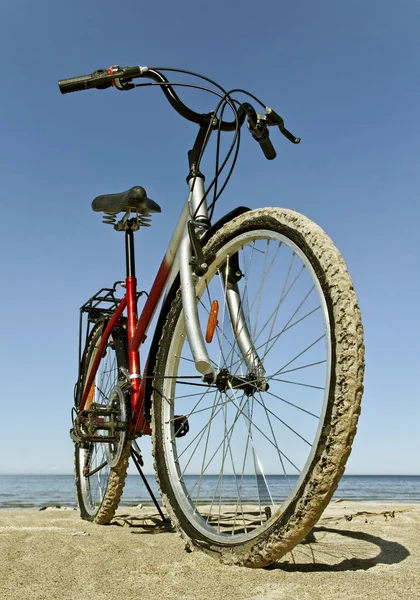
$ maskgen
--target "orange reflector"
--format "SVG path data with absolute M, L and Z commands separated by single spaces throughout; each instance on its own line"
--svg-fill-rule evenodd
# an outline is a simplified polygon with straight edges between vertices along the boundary
M 94 395 L 95 384 L 93 383 L 92 383 L 88 396 L 87 396 L 85 405 L 85 409 L 89 409 L 91 406 L 93 401 Z
M 218 318 L 217 320 L 219 309 L 219 304 L 217 300 L 214 300 L 212 303 L 208 319 L 208 322 L 206 332 L 206 339 L 205 337 L 207 343 L 211 343 L 214 335 L 215 330 L 218 324 Z

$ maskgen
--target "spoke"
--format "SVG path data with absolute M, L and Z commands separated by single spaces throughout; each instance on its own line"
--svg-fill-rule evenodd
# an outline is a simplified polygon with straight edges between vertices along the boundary
M 181 360 L 192 363 L 194 364 L 194 360 L 186 357 L 185 356 L 175 355 L 175 357 Z
M 219 344 L 220 348 L 222 348 L 222 341 L 219 336 L 222 335 L 224 340 L 229 344 L 228 355 L 225 357 L 221 349 L 222 356 L 224 365 L 227 365 L 234 357 L 241 361 L 242 356 L 237 346 L 236 342 L 236 338 L 233 338 L 233 343 L 224 332 L 225 331 L 220 329 L 220 326 L 217 326 L 216 330 L 216 334 Z M 222 321 L 224 327 L 226 321 Z M 219 360 L 219 368 L 220 366 L 220 358 Z
M 249 309 L 248 314 L 250 315 L 253 308 L 257 301 L 254 330 L 251 337 L 255 338 L 256 331 L 258 322 L 259 314 L 262 292 L 264 285 L 264 283 L 268 275 L 268 272 L 266 272 L 268 256 L 269 240 L 266 240 L 266 250 L 264 254 L 264 263 L 262 269 L 263 276 L 260 283 L 258 291 L 253 300 Z M 270 266 L 270 269 L 273 263 L 274 259 L 273 259 Z
M 97 480 L 98 482 L 98 489 L 100 497 L 100 503 L 102 503 L 103 499 L 103 492 L 101 484 L 100 485 L 99 472 L 98 474 Z
M 236 336 L 233 330 L 233 343 L 228 340 L 230 347 L 228 355 L 224 359 L 224 366 L 229 368 L 230 371 L 234 365 L 238 365 L 240 369 L 243 361 L 243 356 L 238 347 L 237 342 L 237 334 Z M 229 319 L 229 325 L 233 328 L 232 324 Z
M 256 400 L 259 404 L 263 406 L 266 416 L 273 438 L 276 447 L 278 448 L 278 444 L 272 425 L 268 412 L 277 418 L 277 416 L 272 411 L 267 408 L 265 404 L 261 393 L 258 393 L 260 399 L 256 398 Z M 278 450 L 278 454 L 281 466 L 288 485 L 290 490 L 291 487 L 288 478 L 281 453 Z
M 299 382 L 295 382 L 287 380 L 280 379 L 272 377 L 268 378 L 272 381 L 275 381 L 290 384 L 306 387 L 320 390 L 324 390 L 325 388 L 326 387 L 312 385 L 304 383 Z
M 186 469 L 190 463 L 192 459 L 194 454 L 198 447 L 204 435 L 206 430 L 217 415 L 222 410 L 222 406 L 219 406 L 219 409 L 214 414 L 212 419 L 208 422 L 202 428 L 191 441 L 182 451 L 177 457 L 177 461 L 179 466 L 179 460 L 183 454 L 187 451 L 197 438 L 200 436 L 200 438 L 197 442 L 193 451 L 189 459 L 182 472 L 179 476 L 179 479 L 181 479 L 185 473 Z
M 284 421 L 277 416 L 276 417 L 285 427 L 291 431 L 309 446 L 313 445 L 295 430 L 295 429 L 290 426 Z M 263 434 L 262 430 L 255 425 L 253 426 L 257 429 L 270 441 L 268 437 Z M 275 448 L 279 451 L 278 447 L 273 444 Z
M 244 275 L 245 283 L 241 300 L 243 301 L 244 298 L 248 291 L 249 278 L 249 274 L 251 269 L 252 261 L 253 261 L 254 253 L 257 249 L 255 245 L 255 241 L 254 241 L 248 246 L 249 252 L 248 265 L 245 265 L 244 270 Z M 263 253 L 262 251 L 258 250 L 259 252 Z M 245 258 L 244 256 L 244 260 L 245 262 Z
M 190 412 L 186 415 L 185 415 L 188 419 L 191 415 L 195 416 L 200 413 L 204 413 L 205 412 L 213 409 L 213 405 L 198 410 L 194 410 L 194 412 Z M 220 403 L 220 401 L 218 404 L 222 409 L 224 405 L 231 403 L 231 402 L 230 398 L 225 401 Z M 167 422 L 175 422 L 175 419 L 171 419 Z M 218 391 L 217 389 L 216 392 Z
M 208 394 L 210 392 L 206 391 L 207 392 L 203 393 L 189 413 L 186 415 L 187 419 L 193 414 L 195 414 L 194 412 L 196 408 Z M 171 392 L 172 393 L 174 397 L 171 401 L 171 399 L 167 397 L 165 399 L 168 403 L 170 407 L 174 408 L 174 402 L 175 394 L 173 389 Z M 171 419 L 169 419 L 168 423 L 171 422 L 171 423 L 175 423 L 175 418 Z M 172 444 L 176 436 L 175 434 L 171 439 Z M 208 407 L 209 410 L 212 407 Z M 200 412 L 202 411 L 198 411 L 196 412 Z M 206 409 L 201 409 L 204 410 Z
M 238 501 L 239 503 L 241 508 L 241 512 L 243 521 L 244 528 L 245 530 L 245 525 L 244 512 L 242 504 L 242 499 L 240 494 L 240 490 L 238 486 L 236 471 L 233 457 L 232 450 L 230 445 L 229 443 L 230 460 L 231 458 L 232 469 L 236 487 L 237 493 L 237 499 L 235 515 L 233 524 L 232 529 L 232 535 L 234 535 L 235 530 L 236 518 L 236 514 L 238 505 Z
M 223 443 L 225 449 L 225 441 L 228 436 L 228 444 L 230 447 L 230 440 L 233 433 L 233 429 L 239 418 L 240 413 L 238 407 L 237 409 L 236 416 L 229 430 L 226 430 L 225 426 L 225 433 L 224 437 L 218 447 L 217 447 L 210 460 L 207 464 L 205 470 L 207 470 L 207 468 L 211 463 L 214 457 L 218 452 Z M 220 480 L 221 473 L 219 471 L 218 483 L 215 489 L 212 499 L 209 512 L 207 519 L 207 523 L 209 521 L 212 511 L 216 495 Z M 220 507 L 221 501 L 219 501 L 219 528 L 220 526 Z M 225 455 L 223 457 L 223 464 L 224 466 Z M 223 474 L 223 468 L 222 470 L 222 476 Z
M 95 442 L 91 446 L 87 460 L 88 464 L 91 468 L 87 478 L 81 483 L 84 487 L 83 495 L 93 511 L 96 509 L 102 501 L 107 489 L 110 471 L 107 455 L 105 451 L 105 444 L 100 442 Z M 94 402 L 103 406 L 108 405 L 110 391 L 118 381 L 118 371 L 115 354 L 109 344 L 106 346 L 106 353 L 101 359 L 94 381 Z M 92 360 L 97 354 L 99 345 L 96 345 Z
M 207 389 L 207 391 L 201 395 L 199 399 L 194 406 L 185 416 L 188 420 L 192 415 L 196 415 L 203 412 L 210 410 L 213 412 L 213 408 L 218 405 L 222 408 L 228 401 L 224 403 L 220 403 L 218 402 L 214 403 L 210 406 L 196 410 L 201 402 L 208 394 L 213 393 L 211 390 L 214 390 L 217 395 L 219 389 L 211 387 L 213 388 Z M 167 396 L 166 401 L 173 407 L 173 400 L 171 401 Z M 175 423 L 175 418 L 168 420 L 168 422 Z M 171 439 L 171 444 L 175 440 L 176 435 Z M 177 399 L 183 398 L 183 396 L 177 396 L 176 395 Z M 194 394 L 192 396 L 196 396 L 199 394 Z M 188 447 L 183 450 L 185 451 Z
M 179 385 L 186 385 L 198 387 L 204 387 L 208 389 L 210 386 L 207 384 L 203 384 L 192 382 L 181 380 L 180 380 L 176 382 L 178 386 Z M 194 395 L 198 395 L 198 393 L 196 394 L 191 394 Z
M 191 494 L 195 488 L 199 480 L 201 480 L 204 475 L 206 470 L 213 460 L 214 456 L 215 457 L 224 441 L 223 438 L 222 440 L 205 466 L 203 468 L 204 462 L 203 460 L 202 467 L 202 471 L 198 479 L 192 488 L 188 493 L 187 497 L 191 498 Z M 232 432 L 230 435 L 232 435 L 233 431 L 234 426 L 236 422 L 239 417 L 237 416 L 234 421 L 230 429 L 227 433 Z M 215 492 L 213 496 L 212 503 L 210 507 L 210 511 L 208 517 L 209 518 L 211 513 L 212 505 L 213 505 L 215 496 L 217 492 L 217 486 Z M 220 412 L 220 408 L 219 410 L 218 412 Z M 222 403 L 225 404 L 227 403 Z M 184 471 L 185 473 L 185 468 Z
M 269 391 L 266 391 L 267 394 L 281 401 L 286 404 L 290 405 L 298 410 L 303 412 L 319 420 L 319 416 L 285 399 Z M 280 420 L 278 416 L 273 412 L 270 409 L 266 408 L 273 416 L 279 420 Z
M 244 418 L 248 418 L 249 422 L 248 427 L 247 424 L 248 436 L 251 444 L 254 462 L 254 469 L 256 481 L 256 485 L 259 501 L 260 517 L 260 521 L 262 525 L 261 495 L 261 491 L 266 492 L 273 507 L 274 503 L 266 481 L 261 462 L 256 451 L 251 431 L 254 402 L 254 398 L 252 398 L 252 404 L 248 398 L 247 407 L 247 415 L 243 414 Z M 276 445 L 277 447 L 276 440 L 274 440 Z M 263 488 L 262 481 L 264 485 Z
M 201 472 L 199 478 L 199 483 L 198 492 L 196 497 L 195 508 L 197 508 L 197 503 L 199 502 L 201 490 L 201 484 L 204 473 L 204 466 L 207 454 L 209 439 L 213 418 L 214 410 L 217 404 L 214 403 L 212 413 L 210 420 L 210 425 L 207 432 L 207 436 L 203 456 L 201 467 Z M 196 483 L 190 493 L 189 491 L 187 497 L 190 497 L 190 494 L 193 490 L 197 482 Z
M 295 285 L 304 269 L 303 265 L 300 271 L 292 282 L 287 290 L 286 289 L 287 284 L 289 280 L 294 260 L 296 255 L 293 253 L 291 258 L 287 275 L 277 305 L 274 309 L 271 314 L 266 321 L 265 325 L 260 331 L 255 340 L 256 343 L 258 339 L 267 326 L 270 321 L 272 321 L 269 336 L 270 337 L 276 321 L 278 313 L 283 302 Z
M 285 331 L 289 329 L 289 325 L 293 318 L 295 317 L 311 294 L 315 289 L 315 285 L 313 285 L 307 294 L 306 294 L 301 302 L 291 316 L 285 325 L 283 329 L 283 331 Z M 291 324 L 290 328 L 302 320 L 302 319 L 311 314 L 320 308 L 320 305 L 305 315 L 305 317 L 301 318 L 292 325 Z
M 174 355 L 176 359 L 177 358 L 186 362 L 193 363 L 195 369 L 195 361 L 192 359 L 184 356 L 178 355 Z M 199 375 L 193 376 L 189 375 L 191 376 L 185 376 L 183 377 L 194 378 L 199 378 L 203 377 Z M 165 376 L 165 378 L 176 378 L 181 377 L 183 376 Z M 213 364 L 213 366 L 217 367 L 216 363 L 210 358 L 210 359 Z
M 223 444 L 223 440 L 222 440 L 214 452 L 210 459 L 207 463 L 205 467 L 205 472 L 211 463 L 213 459 L 219 450 L 222 444 Z M 232 430 L 233 432 L 233 428 L 239 417 L 239 413 L 240 409 L 235 405 L 237 409 L 237 415 L 229 430 L 228 431 L 228 435 Z
M 274 340 L 273 344 L 269 348 L 264 356 L 271 350 L 274 344 L 280 336 L 284 334 L 285 332 L 290 330 L 290 329 L 304 320 L 322 308 L 319 306 L 314 309 L 310 311 L 302 317 L 300 318 L 291 325 L 287 327 L 285 326 L 275 337 L 270 339 Z M 272 340 L 268 340 L 268 342 L 270 341 Z
M 278 374 L 282 374 L 292 372 L 299 370 L 305 369 L 313 366 L 317 366 L 321 364 L 325 364 L 327 362 L 326 359 L 312 363 L 307 364 L 299 367 L 296 367 L 292 369 L 285 370 L 281 370 Z
M 244 474 L 246 462 L 249 446 L 249 436 L 247 436 L 246 444 L 245 449 L 244 456 L 242 464 L 242 468 L 241 479 L 239 487 L 239 497 L 236 504 L 236 513 L 238 509 L 238 501 L 240 497 L 241 499 L 241 492 L 244 478 Z M 244 528 L 245 532 L 247 532 L 246 527 L 244 515 L 244 512 L 241 513 L 243 514 Z M 236 519 L 235 518 L 234 524 L 236 523 Z
M 299 353 L 287 363 L 281 367 L 281 369 L 274 373 L 271 377 L 272 378 L 280 374 L 280 372 L 284 370 L 285 368 L 291 364 L 298 358 L 304 354 L 311 348 L 316 345 L 319 341 L 325 338 L 325 332 L 323 335 L 316 339 L 313 343 L 308 346 L 302 351 Z
M 196 397 L 198 396 L 203 397 L 203 395 L 201 392 L 199 392 L 195 393 L 182 395 L 177 395 L 177 398 L 178 400 L 183 399 Z M 208 388 L 210 386 L 203 384 L 203 386 Z M 175 383 L 183 383 L 178 381 Z
M 245 528 L 244 510 L 243 512 L 242 501 L 240 494 L 240 491 L 238 487 L 236 472 L 231 445 L 231 440 L 233 433 L 233 426 L 231 429 L 229 435 L 226 426 L 226 416 L 225 418 L 225 429 L 224 427 L 225 435 L 224 440 L 228 440 L 227 441 L 227 451 L 228 449 L 232 467 L 233 474 L 237 491 L 237 504 L 240 503 L 242 511 L 244 526 Z M 219 529 L 220 527 L 220 521 L 222 501 L 223 478 L 224 476 L 224 465 L 226 457 L 227 452 L 225 449 L 225 441 L 224 442 L 223 461 L 222 465 L 222 469 L 219 475 L 219 480 L 221 479 L 220 495 L 219 508 Z M 232 530 L 232 536 L 234 533 L 235 526 L 236 520 L 236 513 Z M 226 408 L 229 403 L 225 403 Z M 235 423 L 237 422 L 237 418 L 235 418 Z
M 218 530 L 220 533 L 220 526 L 221 510 L 223 494 L 224 473 L 225 457 L 226 459 L 227 450 L 230 446 L 230 439 L 226 445 L 227 431 L 227 423 L 226 425 L 227 417 L 227 408 L 225 403 L 222 411 L 224 424 L 224 435 L 223 444 L 222 461 L 220 469 L 219 468 L 218 486 L 220 490 L 219 497 L 218 525 Z
M 105 461 L 104 462 L 94 469 L 89 471 L 88 475 L 86 476 L 90 477 L 92 476 L 101 470 L 109 464 L 107 463 L 109 462 Z
M 309 291 L 304 297 L 287 322 L 284 326 L 279 335 L 281 335 L 298 323 L 304 320 L 308 316 L 313 313 L 320 308 L 319 306 L 314 309 L 301 318 L 291 325 L 290 324 L 292 320 L 297 314 L 300 310 L 315 288 L 314 284 Z M 268 349 L 268 341 L 266 347 L 263 357 L 264 358 L 272 348 L 272 344 Z M 270 332 L 269 336 L 270 338 L 274 327 L 274 322 Z
M 300 473 L 300 469 L 288 458 L 286 454 L 281 451 L 268 437 L 255 423 L 253 425 L 256 430 L 272 445 L 276 448 L 277 451 L 281 453 L 284 458 Z M 246 417 L 246 416 L 240 408 L 236 404 L 234 400 L 232 400 L 233 403 L 241 413 L 242 414 Z M 295 432 L 298 437 L 299 437 L 309 445 L 311 445 L 311 444 L 296 432 Z M 286 427 L 290 429 L 284 422 L 279 419 Z
M 272 344 L 269 349 L 266 353 L 264 357 L 270 352 L 276 342 L 284 332 L 286 331 L 282 329 L 281 331 L 277 333 L 271 338 L 264 342 L 258 346 L 255 346 L 255 350 L 258 351 L 265 345 L 272 341 Z M 289 331 L 294 325 L 303 320 L 315 312 L 319 309 L 319 307 L 311 311 L 306 315 L 289 327 L 288 328 Z M 278 374 L 284 372 L 288 372 L 282 370 L 291 363 L 287 363 L 278 371 L 274 374 Z M 239 361 L 235 361 L 237 362 L 232 363 L 231 368 L 238 364 Z M 325 333 L 324 335 L 320 337 L 317 341 L 323 337 L 325 337 Z M 312 364 L 318 364 L 317 362 Z M 322 362 L 327 362 L 325 361 L 319 361 Z M 308 349 L 311 347 L 309 345 Z
M 266 273 L 266 265 L 268 257 L 269 251 L 270 240 L 267 240 L 267 249 L 264 262 L 263 269 L 263 276 L 259 286 L 259 291 L 252 303 L 249 310 L 249 315 L 253 308 L 258 296 L 259 298 L 253 334 L 253 338 L 255 339 L 257 330 L 257 325 L 262 292 L 263 287 L 268 276 L 270 272 L 274 262 L 278 255 L 282 246 L 282 242 L 279 242 L 276 250 L 272 258 L 269 266 Z
M 100 386 L 95 385 L 95 390 L 97 390 L 98 394 L 105 400 L 107 400 L 107 396 L 106 395 L 99 387 Z

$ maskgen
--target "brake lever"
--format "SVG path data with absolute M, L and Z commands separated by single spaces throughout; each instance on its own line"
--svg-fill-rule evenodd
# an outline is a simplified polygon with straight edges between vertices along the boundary
M 299 144 L 302 139 L 295 136 L 284 127 L 284 122 L 283 118 L 270 108 L 266 107 L 267 125 L 271 126 L 275 125 L 278 126 L 282 134 L 291 142 L 295 144 Z
M 272 160 L 276 157 L 276 153 L 269 136 L 267 116 L 256 113 L 254 109 L 247 109 L 247 115 L 248 119 L 247 126 L 252 136 L 259 144 L 266 159 Z

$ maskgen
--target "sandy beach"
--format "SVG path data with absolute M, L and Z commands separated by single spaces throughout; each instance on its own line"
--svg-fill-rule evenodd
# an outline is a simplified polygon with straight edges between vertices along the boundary
M 161 522 L 156 512 L 150 508 L 121 509 L 110 526 L 98 526 L 81 520 L 76 509 L 0 510 L 0 599 L 91 600 L 113 599 L 252 600 L 272 599 L 281 600 L 337 600 L 420 599 L 420 505 L 363 502 L 352 502 L 343 500 L 330 505 L 314 531 L 314 539 L 297 547 L 277 563 L 266 569 L 249 569 L 222 565 L 199 551 L 188 553 L 181 538 Z

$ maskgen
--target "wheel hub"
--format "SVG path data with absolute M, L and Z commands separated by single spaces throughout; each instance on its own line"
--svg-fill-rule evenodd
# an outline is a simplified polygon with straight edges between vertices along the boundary
M 259 378 L 254 373 L 249 373 L 243 377 L 239 377 L 230 373 L 228 369 L 221 369 L 217 375 L 214 384 L 221 392 L 226 392 L 227 389 L 242 390 L 248 396 L 252 396 L 257 391 L 268 391 L 269 386 L 265 379 Z

